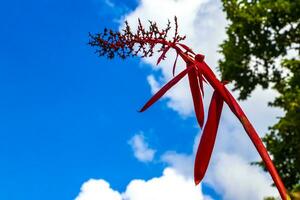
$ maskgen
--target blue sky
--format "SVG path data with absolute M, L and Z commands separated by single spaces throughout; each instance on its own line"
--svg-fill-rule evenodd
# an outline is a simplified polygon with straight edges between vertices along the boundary
M 0 199 L 6 200 L 75 199 L 83 183 L 92 178 L 106 180 L 114 190 L 124 192 L 129 182 L 134 179 L 148 180 L 152 178 L 161 176 L 162 172 L 169 164 L 161 160 L 160 156 L 169 151 L 173 151 L 188 155 L 193 154 L 194 139 L 199 131 L 194 117 L 180 113 L 177 107 L 167 106 L 172 96 L 159 102 L 143 114 L 136 112 L 151 95 L 151 83 L 149 83 L 149 75 L 164 78 L 168 77 L 160 70 L 153 71 L 152 62 L 145 62 L 138 58 L 133 58 L 123 61 L 119 59 L 109 60 L 97 57 L 92 48 L 87 45 L 89 32 L 99 32 L 105 27 L 119 29 L 119 20 L 126 16 L 130 19 L 135 16 L 134 12 L 141 5 L 140 1 L 132 0 L 120 1 L 89 0 L 83 1 L 59 0 L 25 1 L 16 0 L 2 2 L 0 17 L 1 26 L 0 39 L 0 184 Z M 144 163 L 135 158 L 133 151 L 128 141 L 135 135 L 140 133 L 155 151 L 155 156 L 150 162 Z M 219 189 L 211 186 L 216 183 L 214 178 L 203 185 L 203 192 L 215 199 L 223 199 Z

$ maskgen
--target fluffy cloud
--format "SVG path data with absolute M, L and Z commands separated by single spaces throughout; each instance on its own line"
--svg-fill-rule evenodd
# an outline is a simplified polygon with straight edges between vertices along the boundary
M 169 199 L 176 200 L 180 200 L 184 199 L 189 200 L 199 200 L 203 199 L 203 195 L 202 195 L 200 186 L 195 187 L 193 179 L 188 179 L 179 173 L 175 170 L 171 168 L 166 168 L 164 171 L 162 176 L 158 178 L 154 178 L 150 180 L 146 181 L 142 180 L 135 180 L 131 181 L 127 187 L 126 191 L 123 196 L 124 196 L 126 200 L 164 200 Z
M 221 153 L 216 156 L 215 163 L 209 171 L 206 181 L 213 185 L 215 189 L 221 193 L 224 200 L 257 200 L 262 199 L 267 196 L 278 196 L 279 194 L 276 189 L 277 188 L 270 187 L 271 181 L 272 183 L 270 176 L 262 171 L 258 166 L 250 166 L 248 162 L 241 157 L 233 154 Z
M 130 146 L 131 146 L 134 153 L 134 155 L 139 161 L 144 162 L 149 162 L 153 160 L 154 159 L 155 151 L 156 150 L 151 149 L 146 142 L 144 137 L 142 133 L 141 133 L 133 136 L 129 141 Z
M 90 179 L 82 185 L 81 190 L 79 194 L 75 199 L 76 200 L 122 200 L 121 194 L 118 192 L 111 189 L 109 183 L 108 184 L 105 180 L 99 179 L 101 180 Z
M 165 153 L 161 156 L 161 161 L 168 164 L 170 166 L 178 171 L 178 172 L 186 177 L 191 178 L 193 177 L 193 170 L 194 156 L 181 153 L 178 153 L 174 151 L 170 151 Z
M 187 200 L 202 200 L 210 198 L 208 197 L 204 197 L 201 192 L 201 185 L 195 186 L 193 180 L 187 178 L 179 173 L 174 169 L 170 168 L 166 168 L 163 172 L 162 176 L 150 179 L 151 180 L 132 180 L 128 185 L 125 192 L 122 193 L 111 188 L 107 182 L 103 180 L 96 180 L 92 179 L 84 183 L 78 196 L 75 200 L 167 200 L 165 199 L 180 200 L 184 199 Z

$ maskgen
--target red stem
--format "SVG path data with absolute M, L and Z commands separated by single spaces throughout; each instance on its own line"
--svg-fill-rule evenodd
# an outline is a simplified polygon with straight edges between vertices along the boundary
M 204 61 L 201 67 L 203 73 L 205 77 L 215 90 L 216 90 L 220 93 L 231 110 L 237 117 L 242 124 L 246 132 L 255 146 L 257 150 L 265 164 L 279 192 L 282 199 L 286 200 L 290 199 L 288 195 L 284 185 L 271 159 L 257 132 L 256 131 L 241 108 L 238 103 L 235 99 L 222 83 L 218 80 L 209 67 Z M 201 65 L 201 63 L 197 63 L 197 65 Z

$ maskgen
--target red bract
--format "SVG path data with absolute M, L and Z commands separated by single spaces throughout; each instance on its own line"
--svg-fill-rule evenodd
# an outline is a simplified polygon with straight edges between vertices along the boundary
M 221 114 L 223 106 L 223 99 L 216 90 L 213 94 L 209 108 L 208 117 L 202 135 L 196 155 L 194 171 L 194 180 L 196 184 L 199 184 L 203 178 L 207 169 L 210 160 L 214 145 Z
M 145 111 L 167 92 L 173 86 L 181 80 L 187 74 L 188 78 L 197 120 L 201 128 L 204 126 L 204 113 L 202 96 L 204 95 L 203 85 L 203 81 L 209 84 L 214 89 L 214 93 L 211 102 L 208 113 L 208 118 L 204 127 L 199 147 L 197 151 L 194 170 L 194 178 L 196 185 L 202 180 L 207 169 L 214 145 L 224 101 L 242 124 L 246 132 L 250 138 L 264 162 L 283 200 L 290 199 L 273 163 L 269 156 L 267 151 L 254 128 L 235 99 L 227 89 L 222 82 L 219 81 L 209 66 L 205 63 L 203 55 L 194 53 L 192 49 L 179 42 L 185 38 L 178 35 L 177 28 L 177 20 L 175 17 L 175 34 L 172 40 L 167 40 L 167 34 L 170 28 L 170 22 L 166 29 L 160 30 L 157 28 L 156 24 L 150 21 L 150 26 L 149 31 L 145 30 L 140 21 L 139 22 L 137 33 L 133 34 L 127 22 L 123 33 L 110 31 L 105 30 L 103 34 L 91 35 L 91 40 L 89 44 L 98 48 L 96 52 L 101 56 L 107 55 L 111 59 L 116 54 L 123 58 L 140 53 L 143 57 L 152 56 L 155 45 L 161 45 L 159 52 L 163 52 L 156 63 L 158 64 L 164 59 L 167 52 L 171 49 L 175 50 L 177 54 L 173 68 L 174 75 L 178 56 L 180 56 L 186 64 L 186 69 L 181 72 L 165 85 L 142 107 L 141 112 Z
M 195 67 L 191 66 L 189 67 L 188 67 L 184 70 L 181 72 L 165 85 L 145 104 L 140 110 L 140 112 L 142 112 L 149 108 L 152 104 L 153 104 L 161 97 L 173 86 L 178 82 L 190 71 Z
M 201 91 L 198 79 L 201 77 L 198 77 L 197 68 L 195 67 L 188 73 L 189 84 L 190 82 L 190 88 L 193 100 L 194 107 L 196 115 L 197 120 L 201 128 L 203 127 L 204 120 L 204 116 L 203 101 L 201 95 Z M 191 66 L 196 66 L 193 64 L 188 62 L 187 67 Z

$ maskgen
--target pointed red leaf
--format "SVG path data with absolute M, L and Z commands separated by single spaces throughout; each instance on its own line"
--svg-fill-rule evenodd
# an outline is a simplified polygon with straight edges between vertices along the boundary
M 172 79 L 166 84 L 154 95 L 151 98 L 141 109 L 140 112 L 142 112 L 149 108 L 152 104 L 153 104 L 161 97 L 173 86 L 178 82 L 192 69 L 193 69 L 195 68 L 192 66 L 189 67 L 188 67 Z
M 188 74 L 188 75 L 193 101 L 195 111 L 197 120 L 201 128 L 203 127 L 204 119 L 204 114 L 203 101 L 200 93 L 200 89 L 197 76 L 197 72 L 196 68 L 193 68 Z
M 173 65 L 173 71 L 172 69 L 173 77 L 175 76 L 175 70 L 177 62 L 177 61 L 179 54 L 177 53 L 175 61 Z
M 194 171 L 194 180 L 196 185 L 200 183 L 204 176 L 208 166 L 210 160 L 214 145 L 221 114 L 224 101 L 217 91 L 216 90 L 213 94 L 209 108 L 208 117 L 207 116 L 207 121 L 204 128 L 200 142 L 197 152 L 195 160 Z
M 170 48 L 172 46 L 167 46 L 169 47 L 166 47 L 160 57 L 158 58 L 157 65 L 161 62 L 162 59 L 164 59 L 167 52 Z

